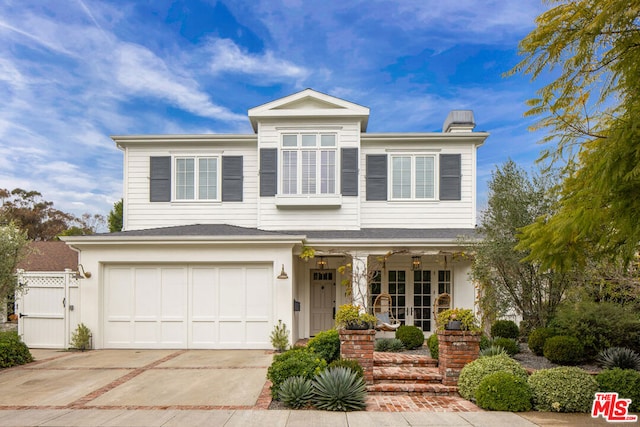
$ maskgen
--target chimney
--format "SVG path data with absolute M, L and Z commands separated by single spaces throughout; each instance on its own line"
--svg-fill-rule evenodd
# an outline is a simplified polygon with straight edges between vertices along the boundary
M 474 118 L 473 111 L 469 110 L 451 110 L 443 124 L 442 133 L 467 132 L 472 132 L 475 127 L 475 122 Z

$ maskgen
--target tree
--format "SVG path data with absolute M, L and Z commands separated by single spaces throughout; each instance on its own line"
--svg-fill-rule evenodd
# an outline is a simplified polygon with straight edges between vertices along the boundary
M 15 294 L 17 281 L 16 274 L 16 267 L 21 259 L 25 255 L 27 239 L 26 232 L 22 231 L 14 223 L 10 223 L 6 225 L 0 225 L 0 302 L 4 303 L 6 298 Z
M 123 199 L 121 199 L 115 203 L 114 202 L 113 209 L 109 212 L 108 219 L 108 224 L 109 232 L 118 232 L 122 230 L 123 226 Z
M 500 167 L 496 168 L 488 185 L 489 189 L 488 207 L 481 213 L 481 224 L 477 230 L 485 237 L 479 242 L 470 244 L 474 257 L 472 268 L 472 275 L 481 288 L 482 299 L 480 303 L 484 318 L 490 321 L 514 310 L 522 315 L 525 325 L 532 327 L 543 326 L 552 315 L 569 285 L 569 275 L 541 267 L 539 263 L 522 260 L 530 254 L 527 249 L 516 249 L 518 242 L 518 230 L 534 221 L 538 217 L 549 213 L 552 203 L 549 180 L 537 175 L 531 177 L 511 160 Z
M 21 229 L 25 231 L 29 240 L 52 240 L 61 235 L 79 235 L 94 234 L 104 223 L 104 216 L 97 214 L 92 215 L 85 212 L 80 219 L 72 214 L 61 211 L 53 207 L 53 202 L 47 201 L 42 198 L 42 194 L 36 191 L 28 191 L 18 188 L 11 191 L 0 189 L 0 198 L 2 202 L 0 209 L 0 223 L 7 223 L 12 222 Z
M 529 260 L 539 260 L 543 266 L 567 270 L 587 263 L 591 257 L 632 260 L 637 252 L 640 239 L 640 222 L 637 217 L 640 208 L 640 122 L 640 0 L 552 0 L 555 6 L 537 18 L 537 26 L 520 44 L 520 51 L 524 58 L 510 73 L 522 72 L 531 75 L 533 79 L 551 75 L 555 78 L 538 92 L 538 97 L 529 101 L 531 108 L 526 115 L 540 117 L 535 128 L 546 129 L 548 134 L 543 141 L 556 143 L 543 152 L 541 159 L 550 159 L 553 165 L 561 164 L 563 181 L 559 188 L 559 198 L 552 215 L 545 215 L 523 229 L 521 248 L 526 247 L 531 250 Z

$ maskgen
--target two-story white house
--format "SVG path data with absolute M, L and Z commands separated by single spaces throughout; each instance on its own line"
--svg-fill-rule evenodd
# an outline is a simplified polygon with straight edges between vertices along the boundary
M 404 323 L 419 326 L 427 335 L 434 330 L 433 305 L 439 294 L 450 293 L 452 306 L 473 308 L 476 294 L 469 276 L 470 260 L 460 256 L 460 236 L 475 238 L 476 212 L 476 153 L 489 134 L 473 131 L 475 124 L 471 111 L 452 111 L 440 133 L 367 133 L 369 108 L 308 89 L 249 110 L 248 117 L 255 133 L 243 135 L 136 135 L 111 137 L 124 154 L 124 231 L 116 233 L 64 238 L 78 252 L 85 271 L 93 273 L 81 282 L 81 319 L 93 332 L 94 348 L 271 348 L 269 336 L 279 319 L 290 329 L 292 343 L 332 327 L 336 308 L 347 301 L 344 282 L 350 282 L 356 301 L 367 306 L 382 291 L 393 297 L 393 314 Z M 316 256 L 305 261 L 299 255 L 313 249 Z

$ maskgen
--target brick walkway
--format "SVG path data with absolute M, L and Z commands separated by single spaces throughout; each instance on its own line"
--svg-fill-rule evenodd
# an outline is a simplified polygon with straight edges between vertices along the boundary
M 366 411 L 399 412 L 477 412 L 484 411 L 472 403 L 460 397 L 446 396 L 413 396 L 391 395 L 368 395 Z

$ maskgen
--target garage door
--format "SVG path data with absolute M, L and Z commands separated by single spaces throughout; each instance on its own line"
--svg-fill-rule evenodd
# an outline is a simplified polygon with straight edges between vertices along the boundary
M 273 277 L 271 265 L 210 265 L 204 266 L 188 265 L 164 266 L 114 265 L 105 268 L 104 295 L 104 348 L 271 348 L 269 337 L 272 326 L 272 300 Z

